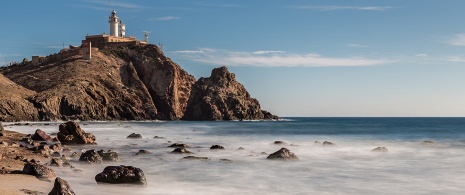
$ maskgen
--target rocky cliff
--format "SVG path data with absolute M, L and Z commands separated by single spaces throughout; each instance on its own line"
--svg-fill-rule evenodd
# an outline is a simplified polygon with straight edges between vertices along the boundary
M 176 120 L 182 119 L 193 120 L 224 120 L 272 118 L 271 114 L 261 110 L 258 101 L 250 97 L 244 87 L 236 81 L 233 74 L 228 72 L 225 67 L 214 69 L 210 78 L 202 78 L 197 81 L 177 64 L 163 54 L 161 50 L 155 45 L 124 47 L 94 51 L 91 60 L 83 60 L 79 55 L 52 62 L 35 65 L 31 63 L 27 63 L 2 68 L 0 78 L 0 120 L 4 121 L 66 120 L 74 119 L 85 120 L 145 120 L 149 119 Z
M 210 77 L 206 78 L 200 78 L 192 87 L 191 93 L 185 113 L 184 119 L 189 120 L 242 120 L 265 119 L 271 119 L 276 117 L 265 111 L 261 110 L 259 102 L 255 99 L 251 97 L 243 85 L 236 81 L 235 74 L 229 72 L 225 66 L 213 69 Z

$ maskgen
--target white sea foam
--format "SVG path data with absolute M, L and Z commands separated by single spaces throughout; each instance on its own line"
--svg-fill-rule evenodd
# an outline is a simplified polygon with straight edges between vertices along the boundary
M 420 144 L 422 140 L 386 139 L 379 139 L 371 135 L 294 135 L 250 134 L 245 133 L 224 135 L 214 131 L 220 131 L 232 123 L 210 122 L 128 123 L 124 122 L 92 123 L 80 122 L 81 126 L 86 132 L 92 132 L 97 138 L 98 145 L 71 147 L 76 151 L 83 149 L 112 149 L 120 154 L 121 161 L 94 165 L 82 164 L 75 160 L 71 163 L 83 172 L 75 172 L 68 167 L 54 168 L 58 175 L 68 181 L 76 194 L 464 194 L 463 183 L 465 179 L 465 169 L 464 144 L 456 140 L 445 140 L 433 145 Z M 118 185 L 96 185 L 94 176 L 110 165 L 130 165 L 141 168 L 146 175 L 148 184 L 146 187 L 134 187 Z M 174 142 L 187 143 L 195 156 L 204 156 L 210 159 L 206 161 L 194 160 L 179 160 L 183 155 L 169 153 L 174 149 L 166 147 Z M 296 154 L 301 160 L 288 162 L 267 160 L 261 152 L 272 153 L 285 146 Z M 25 133 L 32 133 L 39 128 L 49 133 L 58 132 L 57 124 L 45 126 L 41 123 L 29 123 L 33 126 L 9 126 L 5 128 Z M 139 133 L 144 137 L 139 140 L 125 139 L 131 133 Z M 372 148 L 383 146 L 390 150 L 386 153 L 371 152 Z M 210 150 L 209 147 L 215 144 L 223 145 L 227 150 Z M 139 149 L 147 149 L 151 154 L 134 156 Z M 325 146 L 313 142 L 322 142 L 326 140 L 333 142 L 335 146 Z M 285 145 L 272 144 L 277 140 L 286 141 Z M 231 163 L 220 162 L 222 158 L 231 159 Z M 153 139 L 155 135 L 165 137 L 165 139 Z M 246 149 L 238 150 L 239 146 Z

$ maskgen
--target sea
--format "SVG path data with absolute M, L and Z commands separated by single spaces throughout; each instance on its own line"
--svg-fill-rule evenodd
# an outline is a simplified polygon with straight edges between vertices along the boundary
M 66 179 L 76 194 L 97 194 L 101 195 L 128 194 L 303 194 L 459 194 L 465 194 L 465 118 L 293 118 L 289 117 L 276 121 L 214 121 L 203 122 L 181 121 L 109 122 L 78 122 L 83 130 L 96 136 L 98 145 L 70 146 L 73 151 L 81 152 L 91 149 L 116 151 L 119 155 L 119 161 L 99 164 L 86 164 L 74 159 L 70 163 L 76 168 L 64 167 L 52 167 L 60 178 Z M 113 185 L 97 184 L 94 177 L 107 166 L 114 165 L 134 166 L 143 170 L 147 181 L 147 186 Z M 46 123 L 38 122 L 27 125 L 17 126 L 5 122 L 6 129 L 32 134 L 37 129 L 41 129 L 48 133 L 57 133 L 59 123 Z M 299 160 L 292 161 L 268 160 L 267 156 L 283 147 L 298 155 Z M 172 154 L 173 148 L 167 147 L 174 143 L 185 143 L 193 154 Z M 207 158 L 210 160 L 179 160 L 183 157 L 190 155 Z M 142 134 L 142 139 L 126 139 L 130 133 Z M 386 147 L 389 152 L 372 152 L 375 147 Z M 222 145 L 226 150 L 209 150 L 212 145 Z M 144 155 L 134 155 L 141 149 L 151 152 Z M 323 145 L 324 140 L 334 145 Z M 285 144 L 274 144 L 282 140 Z M 155 139 L 155 135 L 165 139 Z

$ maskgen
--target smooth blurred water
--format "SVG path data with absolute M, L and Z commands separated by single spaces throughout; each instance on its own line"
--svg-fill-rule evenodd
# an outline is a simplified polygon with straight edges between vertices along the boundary
M 120 154 L 120 161 L 94 165 L 82 164 L 75 159 L 72 164 L 83 172 L 74 172 L 70 167 L 54 168 L 58 175 L 68 181 L 77 194 L 464 194 L 463 183 L 465 176 L 465 118 L 289 118 L 283 121 L 177 122 L 80 122 L 81 127 L 87 132 L 93 133 L 97 138 L 98 145 L 70 147 L 75 151 L 86 149 L 110 149 Z M 118 185 L 97 185 L 93 177 L 109 165 L 130 165 L 143 169 L 149 184 L 145 187 L 134 187 Z M 173 150 L 168 141 L 188 144 L 194 156 L 204 156 L 210 159 L 206 161 L 194 160 L 178 160 L 187 155 L 169 153 Z M 282 147 L 287 147 L 301 159 L 297 161 L 279 161 L 267 160 L 263 152 L 270 154 Z M 5 128 L 25 133 L 32 133 L 39 128 L 49 133 L 58 132 L 57 123 L 46 127 L 41 123 L 31 123 L 33 126 L 9 126 Z M 125 139 L 130 133 L 140 133 L 144 138 L 139 140 Z M 379 146 L 383 146 L 389 149 L 389 153 L 377 153 L 370 150 Z M 227 150 L 217 151 L 208 149 L 213 144 L 223 145 Z M 134 156 L 139 149 L 149 150 L 151 154 Z M 332 141 L 335 146 L 324 146 L 313 142 Z M 277 140 L 285 141 L 287 145 L 272 144 Z M 421 144 L 425 140 L 434 140 L 435 144 Z M 220 162 L 222 158 L 231 159 L 231 163 Z M 155 134 L 167 139 L 154 139 Z M 240 146 L 246 150 L 237 150 Z

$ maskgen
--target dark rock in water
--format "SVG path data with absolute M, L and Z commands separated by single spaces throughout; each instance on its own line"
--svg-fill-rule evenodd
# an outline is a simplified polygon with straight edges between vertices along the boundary
M 430 140 L 426 140 L 421 143 L 423 144 L 428 145 L 432 145 L 437 143 L 435 142 Z
M 64 180 L 58 177 L 55 180 L 53 189 L 50 191 L 48 195 L 75 195 L 74 191 L 71 188 L 67 181 Z
M 263 112 L 260 107 L 259 103 L 256 99 L 252 98 L 243 85 L 236 81 L 235 74 L 229 72 L 227 68 L 223 66 L 212 70 L 210 78 L 201 78 L 192 86 L 191 93 L 188 100 L 184 116 L 184 120 L 247 120 L 272 118 L 268 112 Z
M 267 155 L 269 154 L 265 152 L 261 152 L 261 155 Z
M 51 169 L 49 168 L 34 162 L 29 162 L 25 164 L 23 168 L 23 173 L 26 174 L 35 176 L 40 179 L 50 180 L 56 177 L 56 176 L 55 172 Z
M 320 144 L 320 142 L 319 141 L 315 141 L 314 144 Z
M 54 153 L 50 156 L 53 157 L 61 157 L 61 154 L 58 152 L 52 152 Z
M 156 136 L 153 137 L 156 139 L 166 139 L 164 137 Z
M 281 148 L 281 149 L 268 156 L 267 159 L 271 159 L 288 160 L 297 160 L 299 159 L 296 155 L 286 148 Z
M 184 148 L 188 148 L 188 145 L 179 143 L 175 143 L 169 146 L 168 147 Z
M 224 149 L 222 150 L 226 149 L 222 146 L 220 145 L 213 145 L 209 148 L 212 149 Z
M 85 133 L 80 127 L 77 123 L 70 121 L 71 122 L 64 123 L 59 126 L 59 132 L 57 135 L 58 138 L 61 143 L 66 145 L 79 144 L 94 144 L 96 139 L 94 135 L 91 133 Z
M 229 163 L 230 162 L 234 162 L 232 160 L 226 159 L 220 159 L 220 162 L 225 162 Z
M 151 153 L 149 151 L 145 150 L 140 150 L 134 155 L 148 154 Z
M 5 131 L 1 122 L 0 123 L 0 136 L 4 136 L 5 135 Z
M 58 144 L 53 144 L 49 146 L 50 148 L 51 149 L 56 152 L 61 152 L 63 149 L 61 145 L 62 144 L 56 143 Z
M 373 152 L 388 152 L 388 149 L 385 147 L 378 147 L 371 150 Z
M 93 149 L 91 150 L 89 150 L 84 153 L 82 153 L 79 159 L 79 161 L 82 161 L 90 163 L 101 163 L 103 161 L 102 156 L 101 156 Z
M 333 143 L 328 141 L 324 141 L 323 144 L 324 145 L 328 146 L 333 145 L 335 145 Z
M 128 138 L 126 139 L 142 139 L 142 138 L 141 134 L 132 133 L 126 137 Z
M 52 166 L 59 166 L 59 167 L 63 166 L 63 161 L 60 159 L 56 158 L 52 158 L 50 164 Z
M 193 153 L 189 151 L 185 148 L 176 148 L 171 152 L 174 153 Z
M 39 141 L 48 141 L 46 142 L 52 141 L 52 138 L 45 132 L 39 129 L 37 129 L 34 134 L 31 138 L 32 140 Z
M 102 173 L 97 174 L 95 177 L 96 182 L 99 183 L 122 184 L 126 184 L 147 185 L 145 176 L 143 172 L 140 168 L 129 166 L 119 165 L 121 166 L 108 166 L 104 169 Z
M 71 157 L 76 158 L 80 156 L 77 152 L 73 152 L 71 155 Z
M 282 141 L 275 141 L 274 144 L 286 144 L 286 142 Z
M 239 147 L 238 150 L 244 150 L 244 148 L 243 147 Z
M 119 157 L 117 153 L 110 150 L 109 149 L 106 153 L 104 150 L 101 150 L 97 152 L 102 158 L 103 161 L 118 161 L 119 159 Z
M 208 160 L 208 157 L 201 157 L 191 156 L 187 156 L 185 157 L 184 157 L 180 160 Z

